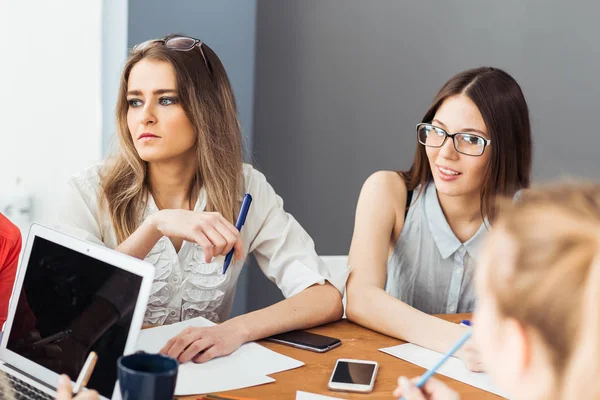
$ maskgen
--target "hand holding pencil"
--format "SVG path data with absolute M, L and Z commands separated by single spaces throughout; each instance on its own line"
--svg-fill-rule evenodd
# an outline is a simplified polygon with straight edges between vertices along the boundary
M 94 390 L 90 390 L 84 391 L 78 394 L 74 397 L 72 397 L 72 388 L 70 379 L 65 375 L 61 375 L 57 389 L 57 393 L 56 400 L 100 400 L 98 393 Z
M 439 361 L 436 365 L 427 371 L 419 378 L 415 378 L 413 382 L 404 377 L 400 377 L 398 381 L 399 385 L 393 393 L 396 398 L 402 396 L 400 400 L 459 400 L 460 396 L 441 382 L 432 378 L 438 369 L 451 357 L 471 338 L 472 333 L 470 329 L 464 335 Z
M 442 382 L 434 378 L 430 378 L 420 389 L 416 385 L 416 381 L 420 378 L 416 378 L 411 381 L 403 376 L 398 379 L 398 388 L 394 391 L 393 396 L 397 398 L 402 396 L 407 400 L 460 400 L 460 395 L 451 389 Z
M 91 376 L 97 360 L 97 356 L 95 352 L 90 352 L 86 361 L 79 375 L 74 388 L 72 388 L 70 378 L 65 375 L 60 375 L 59 382 L 57 389 L 57 400 L 99 400 L 99 394 L 94 390 L 87 390 L 79 393 L 80 389 L 86 386 Z M 76 395 L 73 399 L 72 394 Z

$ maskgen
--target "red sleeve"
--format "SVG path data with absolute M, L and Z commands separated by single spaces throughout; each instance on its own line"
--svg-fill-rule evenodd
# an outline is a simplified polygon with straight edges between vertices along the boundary
M 0 237 L 0 330 L 7 318 L 9 302 L 13 287 L 22 243 L 20 232 L 17 230 L 15 235 L 11 238 Z

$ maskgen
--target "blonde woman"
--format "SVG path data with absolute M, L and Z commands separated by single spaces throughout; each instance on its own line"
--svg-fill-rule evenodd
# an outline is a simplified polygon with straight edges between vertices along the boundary
M 543 400 L 562 399 L 600 399 L 600 315 L 597 308 L 600 303 L 600 185 L 575 185 L 571 184 L 534 190 L 524 194 L 521 201 L 506 206 L 485 244 L 476 276 L 478 300 L 474 324 L 474 335 L 486 370 L 511 399 Z M 440 400 L 459 399 L 459 395 L 437 380 L 431 379 L 420 391 L 407 378 L 400 378 L 398 387 L 394 393 L 396 397 L 403 395 L 408 400 Z
M 242 161 L 242 140 L 233 93 L 225 69 L 212 49 L 198 39 L 171 34 L 163 39 L 148 41 L 134 48 L 124 68 L 117 107 L 119 150 L 116 157 L 73 178 L 61 226 L 90 240 L 152 263 L 156 266 L 155 282 L 144 320 L 147 325 L 169 324 L 197 317 L 204 317 L 220 324 L 213 327 L 187 329 L 164 345 L 163 352 L 182 361 L 202 362 L 234 352 L 241 344 L 286 331 L 319 325 L 339 319 L 342 314 L 341 291 L 346 283 L 344 274 L 333 278 L 315 251 L 313 241 L 294 218 L 283 210 L 283 203 L 261 173 Z M 270 307 L 228 320 L 239 275 L 248 253 L 253 253 L 264 274 L 281 289 L 286 299 Z M 253 201 L 241 234 L 234 226 L 243 194 L 252 194 Z M 224 257 L 233 248 L 236 257 L 226 273 L 222 272 Z

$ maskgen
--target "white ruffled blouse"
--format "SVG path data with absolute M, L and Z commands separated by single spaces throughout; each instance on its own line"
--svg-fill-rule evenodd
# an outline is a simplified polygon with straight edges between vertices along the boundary
M 278 286 L 286 299 L 315 284 L 324 284 L 327 280 L 343 293 L 349 270 L 331 272 L 322 260 L 317 256 L 312 239 L 292 216 L 284 211 L 282 199 L 278 196 L 262 174 L 249 165 L 243 164 L 245 192 L 250 193 L 253 199 L 242 233 L 244 256 L 253 253 L 263 273 Z M 206 264 L 202 248 L 195 243 L 184 241 L 178 253 L 167 236 L 162 237 L 144 259 L 155 266 L 155 276 L 144 320 L 145 324 L 158 325 L 169 324 L 201 316 L 215 322 L 226 320 L 231 310 L 237 281 L 245 260 L 233 261 L 225 275 L 221 273 L 224 257 L 216 257 Z M 90 168 L 72 178 L 69 183 L 58 228 L 83 239 L 113 248 L 117 247 L 116 235 L 107 212 L 99 209 L 100 164 Z M 202 212 L 206 205 L 206 191 L 202 189 L 194 208 L 195 212 Z M 150 195 L 144 214 L 144 218 L 159 211 L 154 201 Z

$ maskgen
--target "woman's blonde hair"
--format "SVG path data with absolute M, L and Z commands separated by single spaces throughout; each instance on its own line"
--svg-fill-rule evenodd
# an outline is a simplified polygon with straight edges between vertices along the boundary
M 509 269 L 490 268 L 487 282 L 496 299 L 501 314 L 521 321 L 524 326 L 535 331 L 542 339 L 548 349 L 553 368 L 558 378 L 559 392 L 558 398 L 578 399 L 583 398 L 600 399 L 600 285 L 600 184 L 559 184 L 526 191 L 517 202 L 499 201 L 499 217 L 494 228 L 505 231 L 517 248 Z
M 204 57 L 197 47 L 189 51 L 178 51 L 167 48 L 164 41 L 179 35 L 170 35 L 163 39 L 152 41 L 133 49 L 122 73 L 116 112 L 119 149 L 113 159 L 106 163 L 101 175 L 101 204 L 105 205 L 115 230 L 118 243 L 122 242 L 136 230 L 140 223 L 149 194 L 147 163 L 140 158 L 135 148 L 127 123 L 128 103 L 127 99 L 128 81 L 131 70 L 140 61 L 146 59 L 168 62 L 175 71 L 178 94 L 182 105 L 196 132 L 196 157 L 198 168 L 190 189 L 190 203 L 203 186 L 206 190 L 207 198 L 206 211 L 218 212 L 233 224 L 236 215 L 243 186 L 242 165 L 242 141 L 234 95 L 224 67 L 212 49 L 205 44 L 201 44 Z

